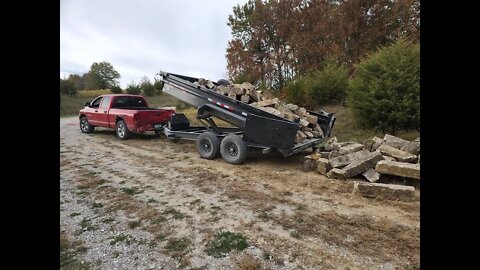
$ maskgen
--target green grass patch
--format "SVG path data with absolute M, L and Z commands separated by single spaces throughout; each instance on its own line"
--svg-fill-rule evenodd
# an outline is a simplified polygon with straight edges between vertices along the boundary
M 238 233 L 234 233 L 227 231 L 221 231 L 216 234 L 214 239 L 208 243 L 206 251 L 208 255 L 212 256 L 216 258 L 225 257 L 230 251 L 235 250 L 242 251 L 250 245 L 248 245 L 246 237 Z
M 104 205 L 101 203 L 94 202 L 92 205 L 92 208 L 95 208 L 93 209 L 98 208 L 102 208 Z
M 121 188 L 122 191 L 128 195 L 133 195 L 143 193 L 143 190 L 139 190 L 138 188 L 134 187 L 130 188 Z
M 183 213 L 173 208 L 169 208 L 169 209 L 163 211 L 162 214 L 165 215 L 170 215 L 175 219 L 182 219 L 186 217 L 187 216 Z
M 131 229 L 133 229 L 140 226 L 141 225 L 141 221 L 139 220 L 132 220 L 134 221 L 129 221 L 128 223 L 128 227 Z
M 165 246 L 165 248 L 171 255 L 176 256 L 180 256 L 186 254 L 190 250 L 188 250 L 192 243 L 190 239 L 186 237 L 181 237 L 183 238 L 170 238 L 167 242 Z
M 116 245 L 118 243 L 123 242 L 128 245 L 129 245 L 133 242 L 134 238 L 132 236 L 121 233 L 121 234 L 114 237 L 113 236 L 113 240 L 108 244 L 112 245 Z

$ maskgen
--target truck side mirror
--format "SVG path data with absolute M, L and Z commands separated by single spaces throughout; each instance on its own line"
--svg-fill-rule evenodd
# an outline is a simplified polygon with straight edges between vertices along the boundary
M 83 104 L 87 107 L 90 107 L 90 102 L 85 102 L 85 104 Z

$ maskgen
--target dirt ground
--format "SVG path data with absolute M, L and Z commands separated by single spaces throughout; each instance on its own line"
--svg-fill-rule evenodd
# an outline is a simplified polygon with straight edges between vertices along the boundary
M 305 153 L 286 158 L 273 154 L 250 153 L 245 165 L 229 165 L 220 158 L 213 160 L 203 160 L 196 152 L 194 143 L 186 141 L 173 142 L 153 134 L 138 135 L 127 141 L 117 140 L 113 130 L 97 129 L 91 134 L 82 134 L 78 126 L 78 117 L 60 118 L 60 183 L 61 263 L 63 268 L 116 269 L 378 269 L 418 269 L 420 264 L 420 226 L 419 201 L 400 202 L 363 198 L 352 194 L 353 182 L 329 179 L 314 172 L 301 172 L 302 160 Z M 249 247 L 241 251 L 232 250 L 224 257 L 216 258 L 207 254 L 206 249 L 219 231 L 228 231 L 246 236 Z

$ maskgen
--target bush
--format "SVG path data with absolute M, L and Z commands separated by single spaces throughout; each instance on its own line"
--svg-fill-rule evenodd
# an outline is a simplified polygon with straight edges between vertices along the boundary
M 154 84 L 153 85 L 153 86 L 155 90 L 155 94 L 158 95 L 162 95 L 163 91 L 161 90 L 163 90 L 164 82 L 159 80 L 155 80 Z
M 332 59 L 327 61 L 323 69 L 317 72 L 306 90 L 311 98 L 311 100 L 315 105 L 338 104 L 343 102 L 347 95 L 348 83 L 348 73 L 346 68 L 342 65 L 337 64 L 335 60 Z
M 310 84 L 308 83 L 309 78 L 305 77 L 289 83 L 288 83 L 286 87 L 286 98 L 287 102 L 299 105 L 300 106 L 304 106 L 306 102 L 306 85 Z
M 141 93 L 141 87 L 133 82 L 131 83 L 127 86 L 126 91 L 128 94 L 137 95 Z
M 110 91 L 115 94 L 119 94 L 122 93 L 122 89 L 118 86 L 115 86 L 111 87 Z
M 334 59 L 326 60 L 324 67 L 315 74 L 302 77 L 294 81 L 287 83 L 286 90 L 286 98 L 288 102 L 296 104 L 300 106 L 315 108 L 313 107 L 329 104 L 338 104 L 343 102 L 347 95 L 347 90 L 349 86 L 348 81 L 348 73 L 346 68 L 342 65 L 338 64 Z
M 144 94 L 145 95 L 150 97 L 155 95 L 156 90 L 154 86 L 146 76 L 144 76 L 141 81 L 139 85 L 140 85 L 141 90 Z
M 60 79 L 60 93 L 65 95 L 72 96 L 76 95 L 78 90 L 77 88 L 76 90 L 75 84 L 74 82 L 70 80 L 66 80 Z
M 411 45 L 407 44 L 405 40 L 399 40 L 398 42 L 388 47 L 382 48 L 368 58 L 361 61 L 356 67 L 356 76 L 351 82 L 351 90 L 348 101 L 357 120 L 366 127 L 373 127 L 385 132 L 390 132 L 394 134 L 400 129 L 419 129 L 420 117 L 420 55 L 419 44 Z

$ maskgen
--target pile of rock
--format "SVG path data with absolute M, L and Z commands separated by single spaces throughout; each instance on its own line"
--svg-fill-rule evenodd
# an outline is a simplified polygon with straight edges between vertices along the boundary
M 355 177 L 362 176 L 371 183 L 375 183 L 380 180 L 382 175 L 390 175 L 420 180 L 420 140 L 409 141 L 387 134 L 382 138 L 375 137 L 366 141 L 362 144 L 351 142 L 338 142 L 336 137 L 331 138 L 322 150 L 305 157 L 304 170 L 316 170 L 321 174 L 325 175 L 329 178 L 342 179 L 350 179 Z M 360 184 L 356 183 L 356 190 L 361 190 L 367 186 L 367 190 L 372 190 L 372 187 L 384 189 L 388 186 L 392 186 L 392 188 L 404 190 L 406 188 L 412 192 L 414 191 L 414 187 L 394 187 L 394 185 L 376 184 Z M 362 188 L 357 188 L 359 184 Z
M 247 82 L 240 84 L 217 85 L 210 81 L 204 79 L 200 79 L 193 84 L 200 85 L 221 94 L 258 108 L 262 110 L 282 118 L 299 123 L 301 129 L 296 133 L 295 143 L 302 143 L 305 139 L 318 138 L 324 138 L 324 133 L 318 124 L 318 116 L 312 115 L 304 108 L 294 104 L 287 104 L 281 101 L 277 98 L 269 98 L 265 96 L 253 85 Z

